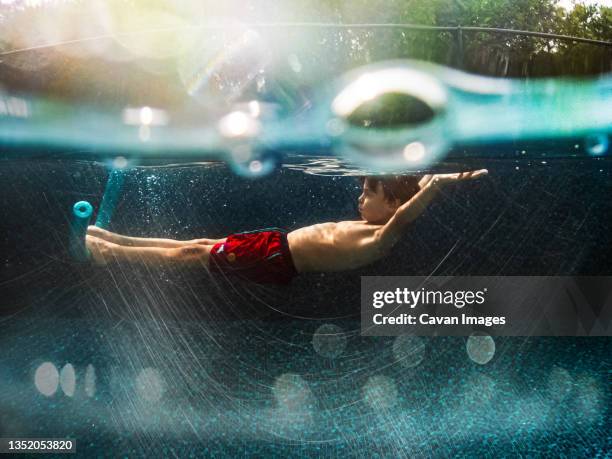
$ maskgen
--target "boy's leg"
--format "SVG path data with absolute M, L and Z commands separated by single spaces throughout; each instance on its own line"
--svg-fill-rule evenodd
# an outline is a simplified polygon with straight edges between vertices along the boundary
M 178 247 L 128 246 L 119 245 L 87 234 L 86 239 L 86 245 L 94 261 L 98 264 L 105 264 L 112 261 L 144 264 L 157 266 L 162 265 L 193 266 L 207 266 L 209 255 L 212 245 L 195 244 Z
M 148 247 L 171 248 L 178 248 L 196 244 L 213 245 L 221 240 L 214 239 L 205 239 L 183 240 L 185 241 L 171 239 L 159 238 L 147 238 L 131 237 L 111 232 L 95 226 L 89 226 L 87 232 L 88 235 L 122 246 L 135 247 Z

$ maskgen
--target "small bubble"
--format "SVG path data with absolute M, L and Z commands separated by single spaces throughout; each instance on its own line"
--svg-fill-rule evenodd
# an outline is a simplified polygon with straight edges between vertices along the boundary
M 409 161 L 417 162 L 424 158 L 426 153 L 426 149 L 424 145 L 420 142 L 412 142 L 405 147 L 403 151 L 404 158 Z
M 607 135 L 603 134 L 593 135 L 586 137 L 585 142 L 585 148 L 590 155 L 598 156 L 606 153 L 609 145 L 609 141 Z
M 264 176 L 274 171 L 279 166 L 280 162 L 274 155 L 260 155 L 255 159 L 246 162 L 234 161 L 231 164 L 232 169 L 239 175 L 249 177 L 259 177 Z
M 117 156 L 113 161 L 113 168 L 118 169 L 124 169 L 128 164 L 128 162 L 126 158 L 122 156 Z
M 240 111 L 234 111 L 225 116 L 219 121 L 218 126 L 219 131 L 225 138 L 240 138 L 251 137 L 258 133 L 260 127 L 259 122 L 247 113 Z
M 249 169 L 252 173 L 257 174 L 261 172 L 263 168 L 263 163 L 262 165 L 261 161 L 255 160 L 253 161 L 251 161 L 249 165 Z

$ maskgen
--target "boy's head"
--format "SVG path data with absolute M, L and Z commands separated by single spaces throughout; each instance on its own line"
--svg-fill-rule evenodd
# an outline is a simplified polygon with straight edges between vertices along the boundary
M 409 200 L 420 190 L 419 183 L 420 177 L 414 176 L 373 176 L 361 177 L 363 188 L 362 194 L 359 198 L 359 210 L 363 219 L 370 223 L 383 224 L 387 222 L 400 206 Z

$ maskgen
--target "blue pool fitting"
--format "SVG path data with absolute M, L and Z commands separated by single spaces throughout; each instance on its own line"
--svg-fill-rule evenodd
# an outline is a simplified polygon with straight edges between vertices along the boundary
M 69 244 L 69 249 L 72 257 L 79 261 L 86 262 L 89 258 L 89 252 L 86 247 L 85 242 L 85 238 L 90 219 L 93 212 L 93 207 L 88 201 L 80 201 L 75 203 L 72 209 L 71 234 Z
M 121 169 L 113 169 L 110 174 L 107 182 L 102 202 L 100 206 L 95 224 L 95 226 L 102 228 L 107 228 L 109 224 L 119 198 L 124 179 L 124 171 Z

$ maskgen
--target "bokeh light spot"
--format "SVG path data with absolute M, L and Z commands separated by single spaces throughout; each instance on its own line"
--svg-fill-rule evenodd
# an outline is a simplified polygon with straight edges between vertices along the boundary
M 75 370 L 72 364 L 68 363 L 62 369 L 60 373 L 59 379 L 60 385 L 64 394 L 70 397 L 74 396 L 76 384 L 76 377 Z
M 57 390 L 59 382 L 59 374 L 57 368 L 50 362 L 43 362 L 37 369 L 35 373 L 35 385 L 39 392 L 46 396 L 52 396 Z
M 469 358 L 473 361 L 481 365 L 488 363 L 493 357 L 495 353 L 495 342 L 491 336 L 483 334 L 472 334 L 467 341 L 466 348 Z
M 375 410 L 387 410 L 394 406 L 397 402 L 398 391 L 395 383 L 390 377 L 380 376 L 374 376 L 369 378 L 363 389 L 363 397 L 366 403 Z
M 328 358 L 335 358 L 342 354 L 346 348 L 347 340 L 346 336 L 341 327 L 333 324 L 323 324 L 314 332 L 312 343 L 315 350 L 321 356 Z
M 398 363 L 405 367 L 410 368 L 418 366 L 424 360 L 426 345 L 425 340 L 421 337 L 410 335 L 400 335 L 394 341 L 392 350 L 394 357 Z
M 141 398 L 150 402 L 155 402 L 160 400 L 165 389 L 165 385 L 163 379 L 160 374 L 159 371 L 153 368 L 144 368 L 139 374 L 136 379 L 136 391 Z

